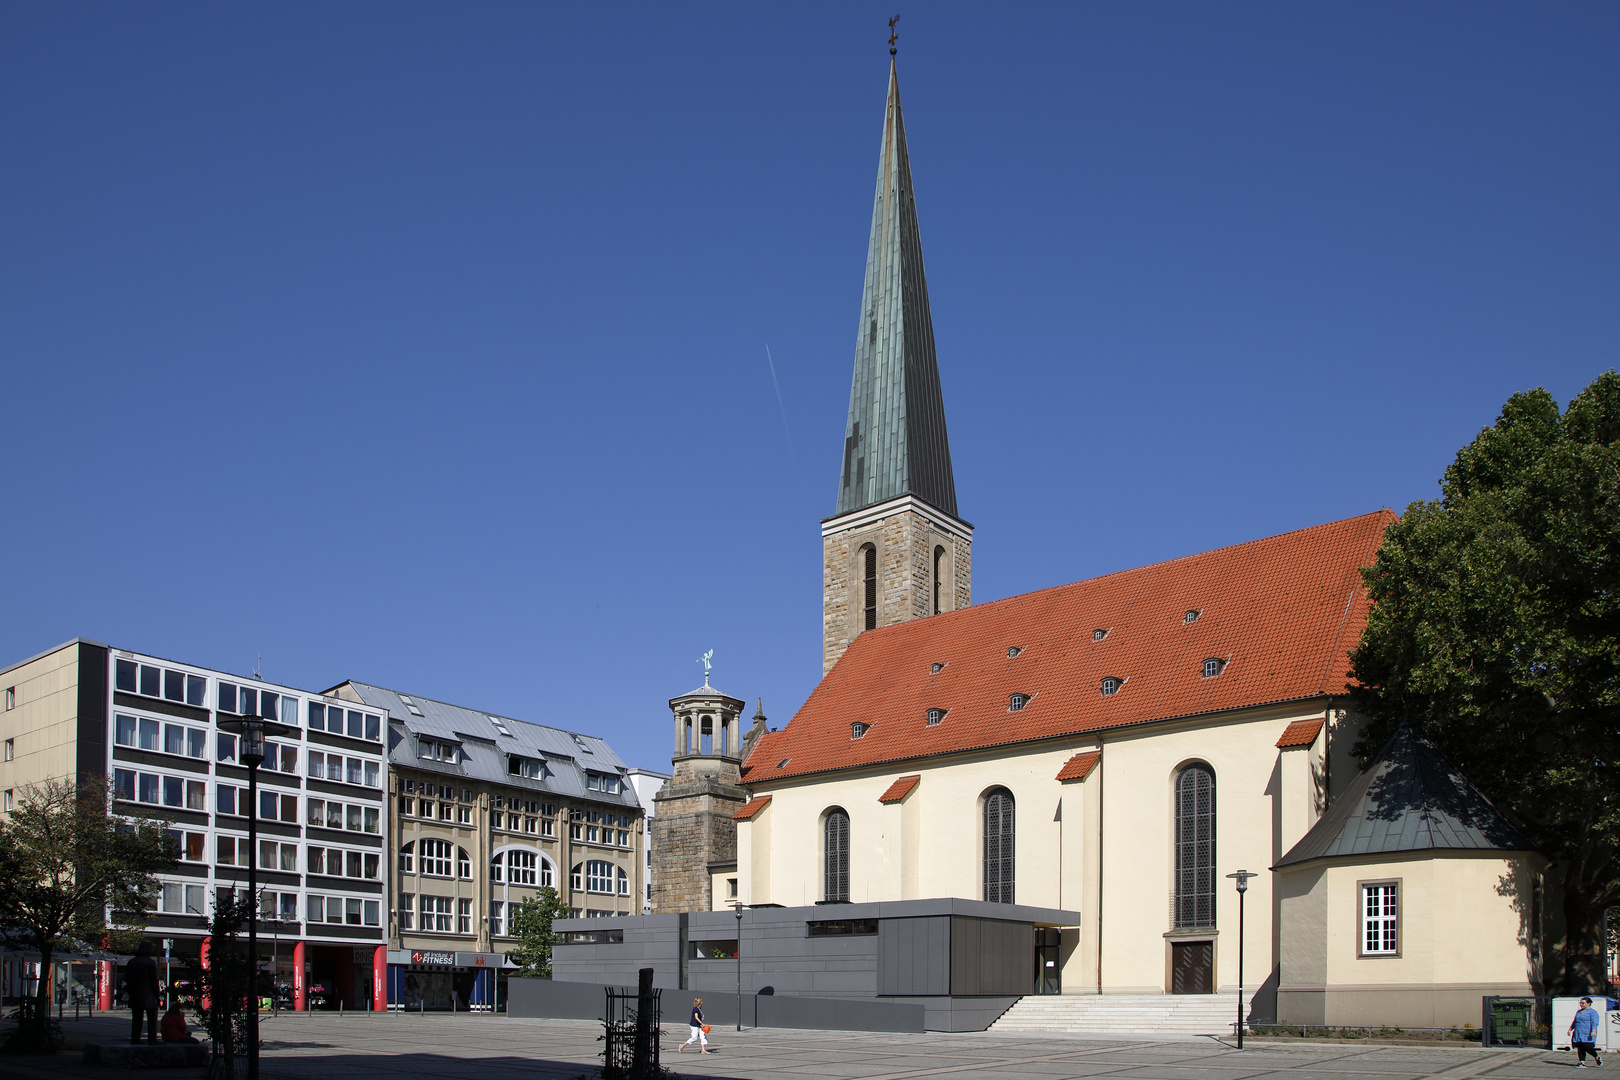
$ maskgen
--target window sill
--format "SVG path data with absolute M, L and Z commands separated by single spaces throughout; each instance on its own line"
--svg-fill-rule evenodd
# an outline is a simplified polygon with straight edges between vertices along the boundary
M 1195 928 L 1190 927 L 1174 929 L 1163 934 L 1164 939 L 1212 939 L 1219 936 L 1219 930 L 1213 927 Z

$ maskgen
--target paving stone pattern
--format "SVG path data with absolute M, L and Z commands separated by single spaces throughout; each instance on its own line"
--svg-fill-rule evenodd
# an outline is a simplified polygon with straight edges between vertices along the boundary
M 1120 1077 L 1135 1080 L 1284 1080 L 1417 1080 L 1421 1078 L 1516 1080 L 1570 1076 L 1572 1054 L 1534 1051 L 1249 1043 L 1242 1052 L 1211 1039 L 1107 1040 L 1077 1035 L 1001 1035 L 988 1033 L 906 1035 L 752 1029 L 741 1033 L 715 1028 L 710 1056 L 673 1052 L 687 1033 L 685 1026 L 665 1024 L 665 1061 L 679 1076 L 737 1080 L 899 1080 L 936 1076 L 975 1080 L 1060 1080 L 1084 1077 Z M 264 1023 L 267 1048 L 262 1060 L 262 1080 L 398 1080 L 403 1077 L 437 1080 L 569 1080 L 598 1065 L 600 1024 L 588 1021 L 516 1020 L 500 1016 L 316 1014 L 283 1014 Z M 83 1065 L 76 1047 L 129 1030 L 127 1015 L 65 1025 L 75 1051 L 52 1059 L 0 1059 L 0 1076 L 10 1080 L 58 1080 L 69 1077 L 113 1077 L 120 1072 Z M 144 1080 L 197 1080 L 198 1069 L 141 1071 Z

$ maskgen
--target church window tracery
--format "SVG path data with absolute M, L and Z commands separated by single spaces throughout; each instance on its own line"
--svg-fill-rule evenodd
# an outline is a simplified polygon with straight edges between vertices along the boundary
M 824 821 L 824 899 L 831 903 L 847 903 L 849 899 L 849 820 L 848 813 L 841 808 L 834 808 L 826 814 Z
M 1210 765 L 1199 762 L 1187 766 L 1177 775 L 1175 785 L 1175 927 L 1182 928 L 1214 926 L 1216 831 L 1215 778 Z
M 984 898 L 986 902 L 1011 904 L 1015 902 L 1015 804 L 1011 792 L 1004 788 L 996 788 L 985 797 L 983 809 L 983 848 Z

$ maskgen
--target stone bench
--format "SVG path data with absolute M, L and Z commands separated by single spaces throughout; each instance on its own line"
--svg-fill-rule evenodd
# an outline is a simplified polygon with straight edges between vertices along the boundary
M 205 1043 L 134 1044 L 113 1042 L 85 1045 L 83 1053 L 83 1062 L 88 1065 L 96 1065 L 109 1068 L 136 1069 L 201 1067 L 207 1065 L 211 1048 Z

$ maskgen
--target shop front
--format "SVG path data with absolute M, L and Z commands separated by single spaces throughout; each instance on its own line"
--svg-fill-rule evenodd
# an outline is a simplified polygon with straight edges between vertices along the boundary
M 418 950 L 388 950 L 387 955 L 387 1000 L 389 1010 L 406 1011 L 492 1012 L 500 1010 L 505 999 L 505 972 L 517 968 L 500 953 L 459 952 Z

